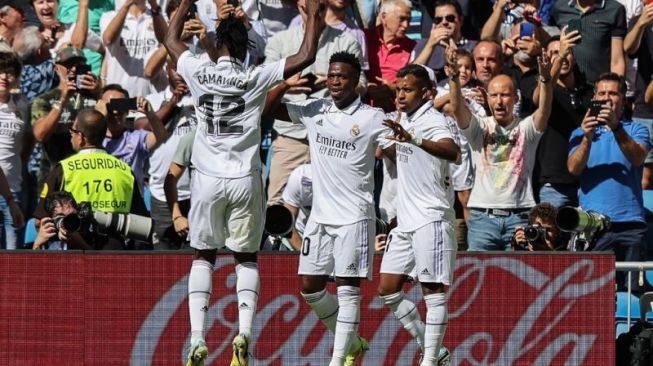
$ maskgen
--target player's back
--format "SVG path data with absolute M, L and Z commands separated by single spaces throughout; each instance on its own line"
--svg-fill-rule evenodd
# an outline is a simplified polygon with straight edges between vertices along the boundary
M 187 51 L 180 56 L 178 63 L 178 71 L 188 85 L 195 103 L 198 122 L 198 130 L 193 148 L 192 162 L 198 170 L 204 174 L 221 177 L 235 178 L 245 176 L 260 169 L 260 161 L 258 154 L 260 139 L 260 119 L 268 90 L 277 82 L 283 80 L 284 59 L 272 64 L 255 67 L 245 67 L 239 60 L 221 56 L 215 64 L 206 56 L 194 55 Z

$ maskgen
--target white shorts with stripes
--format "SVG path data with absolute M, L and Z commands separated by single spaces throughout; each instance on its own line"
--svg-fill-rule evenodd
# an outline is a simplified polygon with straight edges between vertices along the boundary
M 425 225 L 412 232 L 404 232 L 393 229 L 388 236 L 381 266 L 380 273 L 416 275 L 419 282 L 432 283 L 441 283 L 447 285 L 451 285 L 453 277 L 453 272 L 456 249 L 455 230 L 453 224 L 448 221 L 436 221 Z
M 305 228 L 300 255 L 298 274 L 303 275 L 334 275 L 338 277 L 354 277 L 372 279 L 372 269 L 374 234 L 375 226 L 373 220 L 364 220 L 348 225 L 329 225 L 316 223 L 310 217 Z

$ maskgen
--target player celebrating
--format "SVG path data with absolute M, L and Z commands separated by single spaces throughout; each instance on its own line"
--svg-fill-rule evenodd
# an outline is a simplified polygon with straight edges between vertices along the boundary
M 448 352 L 439 353 L 447 323 L 447 297 L 444 287 L 450 285 L 456 248 L 454 229 L 453 190 L 450 184 L 449 161 L 459 161 L 461 152 L 454 140 L 444 116 L 432 106 L 433 85 L 425 68 L 419 65 L 409 65 L 398 71 L 396 87 L 399 115 L 396 121 L 389 120 L 384 123 L 395 133 L 389 138 L 395 141 L 395 148 L 398 180 L 396 201 L 398 226 L 389 233 L 382 262 L 379 293 L 384 302 L 394 313 L 408 332 L 415 338 L 423 352 L 421 366 L 434 365 L 446 362 L 449 357 Z M 422 322 L 415 304 L 404 298 L 402 287 L 406 279 L 415 269 L 421 286 L 427 310 L 426 325 Z
M 266 93 L 273 85 L 297 73 L 314 62 L 319 37 L 324 27 L 324 4 L 316 0 L 308 0 L 306 30 L 302 44 L 297 53 L 285 59 L 260 67 L 245 67 L 244 62 L 247 52 L 248 37 L 245 25 L 233 15 L 220 21 L 216 31 L 216 47 L 220 56 L 215 64 L 206 57 L 192 54 L 180 37 L 185 17 L 193 0 L 183 0 L 170 23 L 165 45 L 179 73 L 187 83 L 196 106 L 198 126 L 192 153 L 192 163 L 196 169 L 191 184 L 191 208 L 189 213 L 191 246 L 196 249 L 189 277 L 189 306 L 191 329 L 191 346 L 187 365 L 203 365 L 208 353 L 204 338 L 204 330 L 212 284 L 211 280 L 217 249 L 225 246 L 233 251 L 236 262 L 239 333 L 233 341 L 232 366 L 248 366 L 248 346 L 258 298 L 259 276 L 256 260 L 263 228 L 263 194 L 260 170 L 259 149 L 260 135 L 259 124 Z
M 356 56 L 345 52 L 337 52 L 330 57 L 327 78 L 327 87 L 331 97 L 278 105 L 282 94 L 292 86 L 290 80 L 269 94 L 265 111 L 274 111 L 274 118 L 304 124 L 308 131 L 313 177 L 313 201 L 312 210 L 304 231 L 298 272 L 302 279 L 302 295 L 317 315 L 335 335 L 333 353 L 330 365 L 353 365 L 356 357 L 368 349 L 366 341 L 356 335 L 360 313 L 360 279 L 371 278 L 374 233 L 373 170 L 375 148 L 384 130 L 382 111 L 362 103 L 355 90 L 358 83 L 361 66 Z M 336 273 L 337 299 L 326 291 L 326 281 L 332 273 Z

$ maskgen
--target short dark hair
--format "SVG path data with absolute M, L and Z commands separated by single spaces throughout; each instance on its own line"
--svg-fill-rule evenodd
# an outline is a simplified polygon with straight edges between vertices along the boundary
M 602 74 L 601 74 L 597 80 L 594 85 L 594 89 L 596 93 L 596 91 L 599 83 L 603 81 L 613 81 L 619 83 L 619 90 L 623 97 L 625 96 L 627 91 L 627 87 L 626 83 L 625 78 L 618 74 L 613 72 L 607 72 Z
M 469 51 L 465 49 L 461 48 L 459 48 L 453 51 L 456 57 L 456 61 L 464 57 L 466 57 L 470 59 L 472 63 L 471 67 L 473 72 L 475 69 L 475 64 L 473 54 Z
M 504 56 L 503 53 L 501 44 L 494 39 L 492 38 L 486 38 L 488 37 L 481 39 L 474 47 L 474 48 L 472 52 L 473 55 L 475 51 L 481 44 L 485 43 L 489 43 L 494 45 L 498 51 L 498 58 L 499 62 L 503 63 Z
M 549 38 L 545 43 L 543 47 L 545 48 L 543 49 L 548 49 L 548 47 L 551 43 L 555 42 L 559 42 L 560 41 L 560 37 L 559 35 L 555 35 L 555 36 Z
M 109 84 L 103 87 L 101 95 L 103 95 L 108 91 L 116 91 L 121 93 L 125 95 L 126 98 L 129 98 L 129 92 L 120 85 L 118 84 Z
M 399 70 L 396 74 L 397 78 L 402 78 L 408 75 L 412 75 L 421 82 L 423 87 L 431 88 L 433 86 L 433 82 L 430 77 L 428 72 L 422 65 L 414 64 L 410 64 L 405 66 Z
M 171 14 L 180 6 L 181 2 L 181 0 L 169 0 L 166 6 L 165 11 L 166 14 L 169 19 L 171 18 Z
M 12 73 L 16 77 L 20 76 L 22 68 L 22 64 L 20 60 L 17 55 L 13 52 L 0 52 L 0 71 L 8 71 Z
M 528 221 L 529 224 L 533 224 L 538 217 L 542 219 L 547 222 L 551 223 L 555 225 L 556 221 L 557 212 L 557 208 L 551 204 L 546 202 L 541 202 L 533 207 L 529 212 Z
M 225 46 L 229 52 L 229 56 L 240 60 L 244 60 L 247 54 L 247 49 L 250 42 L 248 36 L 248 32 L 243 22 L 232 15 L 225 19 L 220 21 L 215 31 L 216 35 L 216 46 L 219 50 L 223 46 Z
M 437 0 L 435 4 L 434 10 L 435 8 L 446 6 L 450 6 L 454 7 L 455 11 L 460 19 L 463 19 L 464 15 L 463 16 L 463 11 L 461 5 L 455 0 Z
M 332 54 L 329 60 L 329 64 L 334 63 L 344 63 L 350 65 L 359 75 L 362 69 L 359 59 L 354 54 L 344 51 L 339 51 Z
M 79 112 L 76 117 L 77 123 L 77 128 L 84 136 L 88 142 L 96 146 L 101 146 L 104 138 L 106 137 L 107 124 L 105 116 L 96 110 L 91 108 L 86 108 Z
M 46 212 L 48 216 L 52 216 L 56 207 L 62 205 L 69 204 L 77 210 L 78 206 L 76 201 L 72 194 L 66 191 L 56 191 L 47 195 L 44 201 L 44 207 Z

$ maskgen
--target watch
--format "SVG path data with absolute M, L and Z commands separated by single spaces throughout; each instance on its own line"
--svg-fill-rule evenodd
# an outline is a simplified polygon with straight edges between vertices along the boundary
M 550 75 L 549 77 L 545 77 L 541 75 L 539 77 L 539 82 L 546 84 L 547 83 L 551 80 L 551 79 Z
M 60 111 L 62 110 L 62 105 L 61 101 L 58 100 L 51 103 L 51 107 L 52 109 L 56 109 Z

